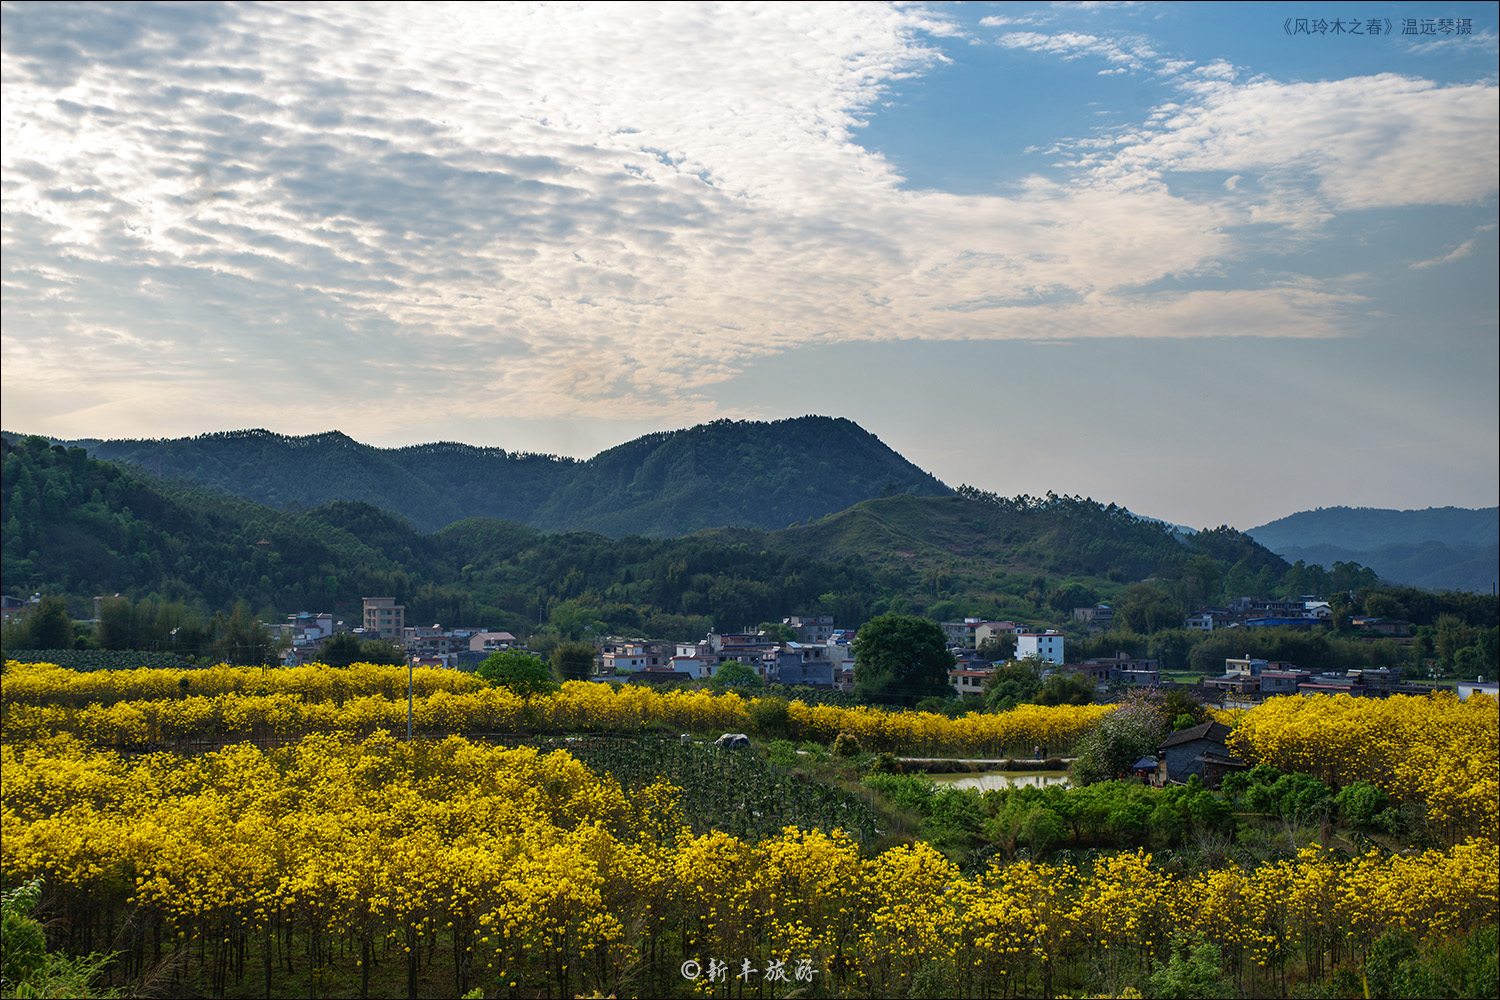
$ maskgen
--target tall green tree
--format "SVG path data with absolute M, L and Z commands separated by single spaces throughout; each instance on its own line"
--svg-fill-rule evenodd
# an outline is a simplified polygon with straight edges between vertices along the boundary
M 330 667 L 343 668 L 361 660 L 361 642 L 352 632 L 341 632 L 332 636 L 324 645 L 318 656 L 318 661 Z
M 47 596 L 42 598 L 28 618 L 29 646 L 36 649 L 68 649 L 73 647 L 74 631 L 72 621 L 67 612 L 66 601 L 61 597 Z
M 552 669 L 556 677 L 561 680 L 589 680 L 593 673 L 595 658 L 595 648 L 590 642 L 562 642 L 553 649 L 550 659 Z
M 403 647 L 391 642 L 380 639 L 368 639 L 361 643 L 360 650 L 359 662 L 383 665 L 406 665 L 407 657 Z
M 1043 682 L 1034 660 L 1000 662 L 984 683 L 984 700 L 986 708 L 992 711 L 1008 711 L 1018 704 L 1031 702 L 1041 690 Z
M 722 665 L 713 675 L 708 682 L 710 687 L 717 691 L 739 688 L 762 688 L 766 685 L 753 668 L 743 663 L 733 662 Z
M 789 642 L 796 641 L 797 635 L 794 629 L 785 623 L 772 621 L 764 621 L 757 626 L 757 630 L 765 633 L 768 638 L 780 642 Z
M 860 627 L 854 642 L 855 664 L 855 695 L 861 699 L 910 706 L 928 696 L 949 697 L 954 693 L 947 674 L 956 661 L 947 648 L 945 635 L 937 623 L 924 618 L 888 613 L 872 619 Z

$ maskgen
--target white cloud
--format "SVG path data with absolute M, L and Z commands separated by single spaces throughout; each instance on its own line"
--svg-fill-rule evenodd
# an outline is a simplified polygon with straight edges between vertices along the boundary
M 1006 33 L 995 42 L 1003 48 L 1017 49 L 1059 56 L 1066 60 L 1088 57 L 1100 58 L 1130 70 L 1144 70 L 1160 56 L 1142 36 L 1110 37 L 1081 32 L 1068 31 L 1053 33 L 1028 31 Z
M 1299 224 L 1337 207 L 1383 204 L 1424 189 L 1436 168 L 1411 154 L 1420 145 L 1450 156 L 1437 200 L 1474 198 L 1493 188 L 1493 88 L 1444 88 L 1396 77 L 1347 84 L 1233 86 L 1222 66 L 1139 132 L 1085 149 L 1078 184 L 1033 180 L 1006 198 L 905 191 L 891 165 L 854 142 L 855 131 L 893 84 L 942 60 L 928 39 L 957 31 L 946 18 L 915 8 L 869 5 L 424 5 L 20 6 L 6 10 L 3 150 L 6 399 L 19 381 L 49 414 L 72 414 L 79 431 L 168 408 L 255 415 L 270 403 L 315 425 L 394 426 L 418 413 L 702 418 L 714 412 L 713 389 L 754 359 L 809 343 L 853 340 L 1337 335 L 1352 298 L 1315 284 L 1267 280 L 1259 287 L 1161 291 L 1160 282 L 1211 275 L 1243 250 L 1234 227 L 1257 222 Z M 1085 53 L 1129 70 L 1160 65 L 1145 39 L 1007 34 L 1001 44 L 1072 58 Z M 1222 169 L 1248 178 L 1213 197 L 1180 197 L 1162 180 L 1175 171 Z M 1247 182 L 1302 170 L 1316 177 L 1319 199 L 1296 186 Z M 1489 158 L 1472 146 L 1488 106 Z
M 1500 164 L 1494 123 L 1500 112 L 1500 92 L 1492 82 L 1442 87 L 1430 81 L 1388 74 L 1293 85 L 1264 79 L 1240 86 L 1219 80 L 1188 84 L 1191 100 L 1179 104 L 1135 134 L 1117 138 L 1107 153 L 1089 160 L 1102 176 L 1113 178 L 1157 176 L 1174 171 L 1220 171 L 1257 174 L 1268 187 L 1284 194 L 1305 189 L 1309 177 L 1322 204 L 1340 210 L 1417 205 L 1468 204 L 1493 196 Z
M 1410 267 L 1414 269 L 1426 269 L 1467 257 L 1474 251 L 1477 239 L 1471 238 L 1444 255 L 1412 263 Z

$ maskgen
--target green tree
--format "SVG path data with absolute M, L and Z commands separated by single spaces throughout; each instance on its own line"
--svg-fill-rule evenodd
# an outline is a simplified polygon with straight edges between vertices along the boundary
M 1441 664 L 1446 669 L 1451 670 L 1456 664 L 1458 651 L 1476 641 L 1479 631 L 1469 626 L 1457 615 L 1450 613 L 1442 613 L 1436 622 L 1435 648 Z
M 761 688 L 765 686 L 763 681 L 752 667 L 738 662 L 723 664 L 709 680 L 709 687 L 719 691 L 737 688 Z
M 494 652 L 480 664 L 476 671 L 477 675 L 495 685 L 505 687 L 522 698 L 549 693 L 557 689 L 547 663 L 538 657 L 516 650 Z
M 1148 656 L 1159 661 L 1161 669 L 1165 671 L 1178 671 L 1187 669 L 1189 665 L 1189 656 L 1198 636 L 1188 630 L 1179 628 L 1171 628 L 1158 631 L 1151 635 L 1148 647 Z
M 332 636 L 324 645 L 318 656 L 318 661 L 329 667 L 343 668 L 361 660 L 361 642 L 352 632 L 341 632 Z
M 550 659 L 552 669 L 556 677 L 561 680 L 588 680 L 592 676 L 595 659 L 595 649 L 591 643 L 583 642 L 562 642 L 553 649 Z
M 68 614 L 65 599 L 57 596 L 42 597 L 38 605 L 31 613 L 28 620 L 29 644 L 32 649 L 70 649 L 73 645 L 74 631 L 72 622 Z
M 1079 582 L 1071 582 L 1055 588 L 1047 599 L 1048 605 L 1056 611 L 1067 613 L 1074 608 L 1091 606 L 1097 603 L 1098 597 L 1094 590 Z
M 854 641 L 855 665 L 855 695 L 863 700 L 911 705 L 928 696 L 951 697 L 953 690 L 947 674 L 956 662 L 946 646 L 945 634 L 937 623 L 923 618 L 887 613 L 873 619 L 861 626 Z
M 1033 700 L 1038 704 L 1049 706 L 1066 704 L 1075 705 L 1085 705 L 1093 703 L 1094 683 L 1088 676 L 1076 673 L 1053 672 L 1046 680 L 1041 690 Z
M 1115 627 L 1122 627 L 1144 635 L 1148 635 L 1159 630 L 1181 626 L 1184 615 L 1180 606 L 1174 603 L 1162 592 L 1150 584 L 1138 583 L 1126 588 L 1124 601 L 1116 610 L 1114 621 Z
M 382 639 L 369 639 L 360 644 L 358 662 L 386 665 L 404 665 L 408 661 L 405 651 L 401 646 Z
M 999 663 L 984 683 L 984 704 L 989 711 L 1008 711 L 1018 704 L 1032 702 L 1043 686 L 1035 659 Z
M 796 641 L 797 635 L 795 631 L 790 625 L 780 622 L 764 621 L 757 626 L 758 631 L 765 633 L 768 638 L 778 642 L 791 642 Z
M 1012 659 L 1017 645 L 1017 640 L 1015 634 L 1002 634 L 988 637 L 980 643 L 977 652 L 989 662 L 1008 661 Z
M 253 614 L 248 603 L 241 601 L 236 603 L 233 615 L 226 619 L 221 613 L 215 617 L 215 627 L 214 650 L 220 662 L 236 665 L 261 665 L 272 661 L 276 654 L 276 647 L 265 624 Z

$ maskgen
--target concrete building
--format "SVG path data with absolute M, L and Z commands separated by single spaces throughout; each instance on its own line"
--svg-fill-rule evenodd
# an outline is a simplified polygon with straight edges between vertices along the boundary
M 394 597 L 364 597 L 363 602 L 363 614 L 364 630 L 378 634 L 380 638 L 401 645 L 405 626 L 404 621 L 405 605 L 396 605 Z
M 1065 662 L 1064 653 L 1064 636 L 1058 630 L 1048 630 L 1042 633 L 1017 633 L 1017 644 L 1015 655 L 1016 660 L 1031 657 L 1040 658 L 1054 664 L 1061 665 Z

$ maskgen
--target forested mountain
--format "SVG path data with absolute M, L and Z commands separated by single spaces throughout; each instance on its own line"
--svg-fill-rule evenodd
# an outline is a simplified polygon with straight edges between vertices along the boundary
M 768 423 L 716 421 L 688 429 L 647 435 L 597 455 L 580 466 L 576 475 L 526 522 L 550 531 L 585 529 L 616 537 L 628 534 L 669 537 L 704 528 L 728 526 L 774 530 L 843 510 L 866 499 L 901 494 L 930 497 L 950 494 L 952 490 L 896 453 L 850 420 L 811 416 Z
M 70 596 L 74 618 L 92 616 L 91 596 L 119 593 L 139 605 L 131 629 L 177 632 L 160 606 L 194 609 L 200 618 L 244 604 L 270 621 L 297 610 L 329 611 L 353 624 L 363 596 L 389 595 L 408 608 L 408 622 L 480 625 L 529 635 L 539 630 L 564 637 L 624 633 L 674 639 L 699 638 L 712 628 L 733 630 L 796 613 L 830 614 L 847 627 L 891 609 L 943 619 L 969 615 L 1063 625 L 1071 608 L 1103 599 L 1117 603 L 1117 621 L 1142 634 L 1180 628 L 1184 610 L 1231 595 L 1369 590 L 1375 575 L 1355 565 L 1330 572 L 1286 563 L 1238 531 L 1222 528 L 1185 535 L 1116 507 L 1077 497 L 1005 498 L 967 488 L 950 497 L 889 496 L 808 523 L 771 532 L 729 526 L 662 540 L 633 535 L 614 540 L 591 532 L 548 533 L 514 522 L 472 517 L 424 535 L 403 518 L 364 503 L 337 501 L 303 511 L 280 510 L 119 465 L 35 437 L 3 444 L 0 587 L 15 597 L 39 591 Z M 1493 600 L 1462 603 L 1412 592 L 1388 595 L 1382 607 L 1419 623 L 1453 610 L 1474 626 L 1493 627 Z
M 1091 576 L 1118 582 L 1138 581 L 1198 553 L 1231 564 L 1242 563 L 1251 577 L 1267 568 L 1276 580 L 1290 568 L 1286 562 L 1242 534 L 1226 528 L 1183 536 L 1159 521 L 1136 516 L 1124 508 L 1079 497 L 1057 496 L 1007 498 L 965 486 L 953 497 L 933 499 L 906 497 L 864 503 L 787 534 L 806 552 L 830 558 L 858 554 L 886 564 L 923 567 L 972 565 L 988 571 L 1001 566 L 1012 572 Z
M 445 442 L 387 450 L 362 444 L 337 431 L 300 438 L 252 430 L 157 440 L 86 440 L 58 443 L 86 448 L 92 457 L 135 464 L 161 476 L 183 479 L 279 509 L 308 508 L 338 500 L 366 503 L 401 515 L 426 532 L 469 517 L 514 520 L 548 531 L 590 530 L 614 537 L 633 534 L 667 538 L 706 528 L 729 526 L 775 529 L 835 512 L 872 497 L 903 493 L 938 497 L 952 491 L 849 420 L 810 416 L 767 423 L 718 421 L 684 430 L 654 433 L 608 450 L 586 461 Z
M 1249 535 L 1286 558 L 1332 568 L 1335 562 L 1358 562 L 1375 570 L 1382 578 L 1428 589 L 1488 591 L 1500 577 L 1500 509 L 1433 508 L 1416 510 L 1334 507 L 1296 513 L 1250 530 Z
M 398 518 L 362 504 L 356 512 L 340 503 L 305 513 L 284 512 L 186 483 L 147 476 L 131 467 L 90 459 L 82 448 L 48 447 L 44 438 L 29 438 L 16 444 L 3 441 L 3 512 L 0 516 L 3 586 L 11 594 L 37 589 L 89 596 L 119 592 L 226 608 L 243 599 L 259 607 L 317 607 L 344 593 L 370 593 L 410 587 L 409 571 L 441 574 L 431 542 Z M 359 529 L 369 542 L 345 529 Z

